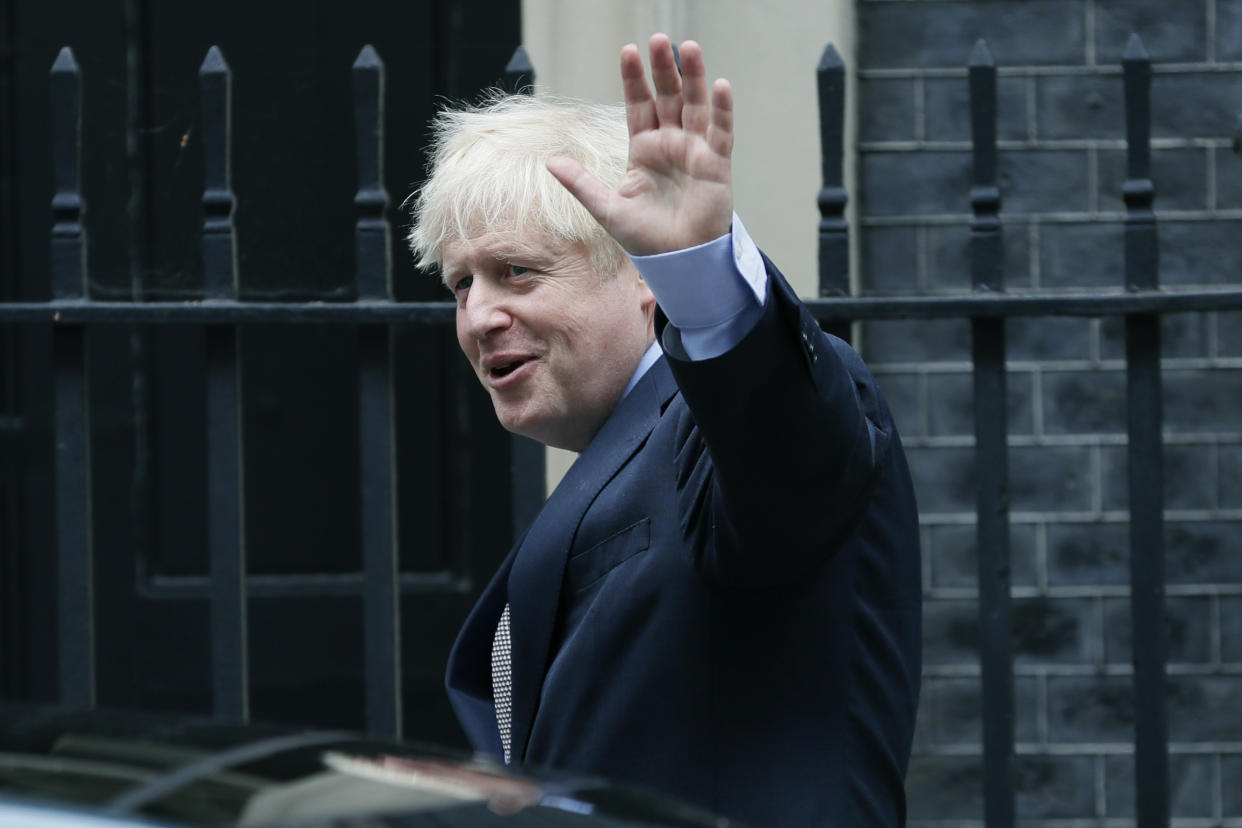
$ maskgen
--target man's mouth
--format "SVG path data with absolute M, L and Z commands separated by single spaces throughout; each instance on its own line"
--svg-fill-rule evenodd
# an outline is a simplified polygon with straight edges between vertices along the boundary
M 490 372 L 492 376 L 501 377 L 508 375 L 517 368 L 525 361 L 521 360 L 511 362 L 492 368 Z
M 487 374 L 490 379 L 498 380 L 508 376 L 516 371 L 529 362 L 531 358 L 527 357 L 521 357 L 508 360 L 500 361 L 488 368 Z

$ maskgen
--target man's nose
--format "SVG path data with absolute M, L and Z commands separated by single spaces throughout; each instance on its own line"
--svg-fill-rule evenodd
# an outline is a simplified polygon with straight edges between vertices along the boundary
M 508 328 L 512 323 L 512 315 L 504 291 L 497 286 L 488 284 L 486 280 L 476 277 L 472 283 L 467 296 L 464 309 L 467 329 L 472 338 L 482 339 L 493 333 Z

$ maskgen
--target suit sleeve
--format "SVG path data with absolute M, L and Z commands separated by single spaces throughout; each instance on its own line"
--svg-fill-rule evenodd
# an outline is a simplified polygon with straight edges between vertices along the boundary
M 763 259 L 769 279 L 762 315 L 741 341 L 719 357 L 691 361 L 680 346 L 678 329 L 667 324 L 660 339 L 688 408 L 677 428 L 677 474 L 682 532 L 691 539 L 698 569 L 705 578 L 725 585 L 762 587 L 789 583 L 814 575 L 847 541 L 865 512 L 889 446 L 891 428 L 885 408 L 860 357 L 842 341 L 824 333 L 767 257 Z

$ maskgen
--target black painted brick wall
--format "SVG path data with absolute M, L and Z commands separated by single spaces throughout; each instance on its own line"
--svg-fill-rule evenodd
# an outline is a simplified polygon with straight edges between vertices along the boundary
M 969 290 L 969 120 L 965 65 L 976 39 L 985 37 L 1001 69 L 998 85 L 1006 286 L 1013 290 L 1117 288 L 1122 285 L 1125 154 L 1120 58 L 1131 31 L 1139 33 L 1155 63 L 1152 91 L 1153 174 L 1160 227 L 1159 280 L 1168 287 L 1242 285 L 1242 160 L 1229 149 L 1242 107 L 1242 0 L 858 0 L 859 288 L 866 295 Z M 1123 325 L 1116 319 L 1012 319 L 1007 327 L 1012 530 L 1018 817 L 1027 825 L 1126 824 L 1134 814 Z M 1169 315 L 1163 324 L 1171 794 L 1174 825 L 1242 825 L 1242 313 Z M 975 473 L 969 325 L 961 320 L 865 323 L 859 338 L 901 424 L 920 498 L 925 556 L 925 691 L 908 785 L 912 824 L 974 824 L 982 818 L 974 518 Z

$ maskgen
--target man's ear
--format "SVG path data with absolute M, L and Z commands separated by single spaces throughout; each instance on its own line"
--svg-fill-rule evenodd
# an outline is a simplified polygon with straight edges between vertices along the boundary
M 656 299 L 648 284 L 640 276 L 638 279 L 642 305 L 645 309 L 655 305 Z
M 638 296 L 643 313 L 649 323 L 653 319 L 656 302 L 654 295 L 649 286 L 641 276 L 636 268 L 631 261 L 627 259 L 623 267 L 628 267 L 632 272 L 633 278 L 637 280 Z

